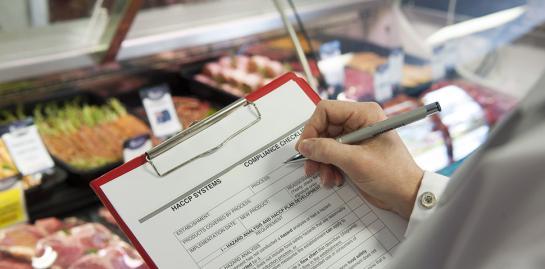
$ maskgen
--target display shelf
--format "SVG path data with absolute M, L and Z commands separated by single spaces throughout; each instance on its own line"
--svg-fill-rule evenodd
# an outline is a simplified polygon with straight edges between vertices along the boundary
M 271 2 L 265 2 L 249 0 L 239 0 L 235 1 L 213 1 L 202 4 L 174 5 L 167 7 L 140 11 L 136 18 L 133 26 L 121 46 L 117 59 L 126 60 L 172 50 L 219 43 L 234 39 L 283 29 L 282 23 L 279 16 Z M 93 55 L 98 51 L 104 50 L 104 46 L 93 45 L 81 48 L 58 51 L 44 55 L 33 55 L 5 63 L 0 63 L 0 82 L 41 75 L 49 73 L 95 65 L 96 61 Z M 297 3 L 300 16 L 306 21 L 319 21 L 338 16 L 343 13 L 356 11 L 382 5 L 382 1 L 374 0 L 342 0 L 338 1 L 326 0 L 315 1 L 305 0 Z M 45 34 L 45 40 L 52 39 Z M 41 41 L 32 43 L 39 45 Z M 201 15 L 206 12 L 206 16 Z
M 28 213 L 31 221 L 42 218 L 54 216 L 57 217 L 67 217 L 75 215 L 80 210 L 89 206 L 99 204 L 99 199 L 89 187 L 83 186 L 74 186 L 64 182 L 63 184 L 56 186 L 55 190 L 46 198 L 34 203 L 28 204 Z

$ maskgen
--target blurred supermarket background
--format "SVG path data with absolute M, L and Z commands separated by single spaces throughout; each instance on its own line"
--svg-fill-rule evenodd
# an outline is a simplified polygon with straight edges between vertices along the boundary
M 86 225 L 90 233 L 108 233 L 110 244 L 122 244 L 128 256 L 135 255 L 109 214 L 100 207 L 99 202 L 88 186 L 89 181 L 183 129 L 266 84 L 285 72 L 293 71 L 310 80 L 322 98 L 355 101 L 377 101 L 390 116 L 438 100 L 444 109 L 441 114 L 400 129 L 399 133 L 414 157 L 423 168 L 449 175 L 485 140 L 492 129 L 518 102 L 542 75 L 545 67 L 545 0 L 403 0 L 278 0 L 280 11 L 272 0 L 30 0 L 18 1 L 0 0 L 0 230 L 21 222 L 33 223 L 0 231 L 0 266 L 28 265 L 28 259 L 15 259 L 9 247 L 22 246 L 31 249 L 45 235 Z M 33 130 L 44 146 L 43 158 L 24 165 L 25 150 L 17 147 L 14 138 L 21 130 Z M 171 99 L 177 115 L 152 114 L 143 102 L 157 97 Z M 151 121 L 177 121 L 171 133 L 156 129 Z M 286 14 L 297 34 L 297 41 L 291 38 L 281 18 L 281 11 Z M 294 42 L 300 44 L 304 55 L 297 55 Z M 14 190 L 24 194 L 19 200 L 13 197 Z

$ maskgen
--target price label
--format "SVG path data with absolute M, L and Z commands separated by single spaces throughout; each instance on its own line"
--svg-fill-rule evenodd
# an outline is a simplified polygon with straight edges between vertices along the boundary
M 451 69 L 455 65 L 457 56 L 456 52 L 456 48 L 454 43 L 450 43 L 438 46 L 433 49 L 433 55 L 431 64 L 432 66 L 432 76 L 433 80 L 438 80 L 444 78 L 446 75 L 447 70 Z
M 344 88 L 345 81 L 345 69 L 346 59 L 341 54 L 341 43 L 337 40 L 326 42 L 320 46 L 320 56 L 321 60 L 317 63 L 320 70 L 323 75 L 325 81 L 331 90 L 329 94 L 326 98 L 330 98 L 334 99 L 338 98 L 338 94 L 342 92 Z
M 124 147 L 123 153 L 124 161 L 126 162 L 130 160 L 143 154 L 152 148 L 152 143 L 149 135 L 145 134 L 147 135 L 143 135 L 132 138 L 125 141 L 123 145 Z
M 23 188 L 22 187 L 22 183 L 14 178 L 0 181 L 0 229 L 4 228 L 20 223 L 26 222 L 28 218 Z
M 166 84 L 140 90 L 140 95 L 149 121 L 154 134 L 158 137 L 165 137 L 170 136 L 182 130 L 182 126 L 179 121 L 170 93 L 170 89 Z
M 401 85 L 402 80 L 403 76 L 403 69 L 405 57 L 404 52 L 401 48 L 397 48 L 399 49 L 394 49 L 389 56 L 388 61 L 389 69 L 387 72 L 391 73 L 390 74 L 390 79 L 392 84 L 397 85 Z
M 391 78 L 391 75 L 389 71 L 389 64 L 384 64 L 379 66 L 375 72 L 373 81 L 374 85 L 374 90 L 375 100 L 378 102 L 383 102 L 393 97 L 393 86 Z
M 28 119 L 16 122 L 1 128 L 2 138 L 19 172 L 24 175 L 28 175 L 44 171 L 54 166 L 54 163 L 44 144 L 32 119 L 28 117 Z

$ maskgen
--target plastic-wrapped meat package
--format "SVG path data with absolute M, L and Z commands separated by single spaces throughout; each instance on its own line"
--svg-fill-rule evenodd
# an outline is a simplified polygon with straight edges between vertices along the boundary
M 14 258 L 4 254 L 0 253 L 0 269 L 32 269 L 32 266 L 28 262 Z
M 281 62 L 273 60 L 268 57 L 259 55 L 250 56 L 240 55 L 235 55 L 231 56 L 225 56 L 220 58 L 215 62 L 211 62 L 204 65 L 201 73 L 195 75 L 194 79 L 209 86 L 221 89 L 233 95 L 241 97 L 256 90 L 263 85 L 268 80 L 273 79 L 281 75 L 287 71 L 285 67 Z
M 90 254 L 80 259 L 69 267 L 69 269 L 147 269 L 147 266 L 133 249 L 127 244 L 118 240 L 114 240 L 108 247 L 97 251 L 96 253 Z
M 36 254 L 36 246 L 39 241 L 46 237 L 63 229 L 68 229 L 76 225 L 82 224 L 80 220 L 73 218 L 69 218 L 64 221 L 61 221 L 56 218 L 44 218 L 36 221 L 34 225 L 24 224 L 8 228 L 0 231 L 0 254 L 23 261 L 29 262 Z
M 37 227 L 31 225 L 23 224 L 0 231 L 0 252 L 4 255 L 8 255 L 14 258 L 26 261 L 29 261 L 35 254 L 35 246 L 38 241 L 42 238 L 48 234 L 45 231 Z
M 34 224 L 34 226 L 44 231 L 48 234 L 51 234 L 65 228 L 65 223 L 58 219 L 53 217 L 49 217 L 51 218 L 46 218 L 37 220 Z
M 397 129 L 398 133 L 416 162 L 422 169 L 430 171 L 437 171 L 447 166 L 450 162 L 446 144 L 444 139 L 445 135 L 439 129 L 435 128 L 435 124 L 430 117 L 424 119 Z M 418 107 L 419 103 L 414 99 L 404 96 L 399 96 L 384 104 L 385 113 L 390 116 L 409 111 Z
M 46 231 L 34 226 L 26 224 L 22 224 L 0 231 L 0 247 L 10 247 L 14 246 L 27 247 L 33 248 L 40 239 L 47 235 Z
M 374 96 L 373 74 L 364 72 L 351 68 L 347 67 L 345 70 L 345 81 L 344 79 L 345 87 L 344 96 L 348 99 L 358 101 L 368 100 L 372 100 Z
M 452 85 L 460 87 L 478 103 L 484 110 L 486 115 L 486 119 L 489 125 L 492 126 L 515 107 L 517 103 L 517 99 L 508 95 L 479 85 L 459 80 L 455 80 L 451 81 L 445 81 L 433 85 L 431 90 L 435 90 L 441 88 Z
M 38 258 L 45 253 L 47 248 L 49 247 L 57 253 L 57 257 L 54 261 L 53 265 L 62 268 L 67 268 L 84 255 L 107 247 L 114 236 L 109 230 L 100 224 L 92 223 L 85 224 L 75 227 L 67 231 L 60 231 L 44 238 L 39 241 L 36 246 L 36 253 Z
M 14 269 L 47 268 L 56 269 L 81 268 L 142 269 L 148 268 L 135 250 L 101 224 L 91 223 L 82 224 L 82 221 L 75 218 L 68 218 L 62 221 L 55 218 L 37 220 L 34 225 L 20 225 L 0 231 L 0 269 Z
M 374 89 L 375 73 L 378 67 L 386 63 L 387 59 L 373 52 L 363 52 L 359 53 L 354 53 L 346 63 L 345 72 L 345 81 L 344 79 L 345 90 L 341 99 L 348 99 L 358 101 L 375 100 L 375 91 Z
M 448 131 L 452 142 L 453 151 L 452 156 L 455 161 L 459 160 L 467 156 L 481 145 L 485 140 L 488 134 L 489 128 L 487 124 L 485 112 L 477 102 L 461 88 L 457 86 L 450 85 L 439 89 L 428 92 L 421 98 L 425 103 L 429 103 L 439 101 L 443 111 L 438 114 L 444 124 L 448 127 Z

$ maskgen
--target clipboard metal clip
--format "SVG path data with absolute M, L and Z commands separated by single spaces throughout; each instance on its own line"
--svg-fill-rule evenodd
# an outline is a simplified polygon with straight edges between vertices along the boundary
M 158 176 L 163 176 L 198 159 L 211 155 L 220 149 L 231 140 L 259 122 L 262 117 L 258 108 L 255 103 L 242 98 L 212 115 L 200 121 L 192 123 L 190 127 L 182 131 L 146 152 L 146 160 L 153 168 Z M 250 106 L 255 112 L 257 118 L 245 126 L 239 129 L 225 139 L 219 144 L 197 155 L 165 172 L 161 173 L 154 164 L 153 160 L 160 155 L 209 127 L 227 116 L 240 107 L 245 107 Z

